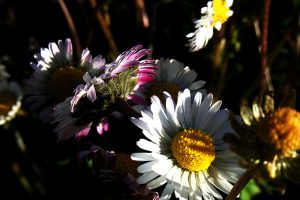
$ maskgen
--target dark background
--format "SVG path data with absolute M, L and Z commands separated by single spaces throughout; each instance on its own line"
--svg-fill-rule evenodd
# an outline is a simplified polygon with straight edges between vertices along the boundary
M 214 30 L 214 35 L 205 48 L 197 52 L 189 52 L 186 46 L 187 40 L 185 35 L 194 31 L 193 19 L 198 19 L 200 15 L 200 8 L 206 5 L 206 1 L 196 0 L 180 0 L 158 1 L 145 0 L 146 10 L 149 18 L 150 26 L 145 28 L 138 17 L 138 10 L 134 0 L 113 0 L 109 1 L 98 1 L 100 10 L 104 5 L 108 6 L 108 14 L 110 18 L 110 29 L 119 52 L 123 52 L 138 44 L 153 50 L 152 57 L 157 59 L 161 57 L 174 58 L 198 72 L 198 79 L 205 80 L 207 90 L 223 101 L 223 106 L 238 113 L 241 99 L 245 98 L 252 101 L 259 91 L 258 81 L 260 76 L 260 58 L 259 47 L 262 41 L 257 37 L 254 27 L 255 20 L 261 26 L 263 14 L 263 1 L 257 0 L 236 0 L 232 7 L 234 14 L 225 24 L 221 32 Z M 13 128 L 7 130 L 1 127 L 0 142 L 0 199 L 15 199 L 25 197 L 41 199 L 88 199 L 96 195 L 96 199 L 101 199 L 106 186 L 102 185 L 88 170 L 81 168 L 78 163 L 77 154 L 80 149 L 75 141 L 57 142 L 51 126 L 41 122 L 33 112 L 26 115 L 15 119 Z M 0 0 L 0 60 L 10 74 L 10 80 L 16 81 L 22 86 L 24 78 L 28 78 L 32 72 L 29 62 L 35 62 L 33 56 L 42 47 L 46 48 L 50 42 L 55 42 L 69 38 L 74 39 L 58 1 L 54 0 Z M 272 81 L 275 91 L 276 102 L 280 102 L 292 89 L 299 90 L 299 61 L 300 47 L 299 22 L 300 16 L 299 1 L 272 1 L 270 11 L 268 42 L 268 51 Z M 76 27 L 82 48 L 89 48 L 93 56 L 101 54 L 106 58 L 108 62 L 113 60 L 110 53 L 110 48 L 88 0 L 66 0 L 65 3 L 69 10 Z M 103 140 L 114 138 L 114 132 L 124 132 L 115 137 L 115 141 L 126 141 L 126 134 L 135 128 L 125 122 L 119 122 L 126 128 L 121 130 L 114 128 L 110 129 L 111 136 L 105 136 Z M 222 38 L 226 38 L 226 48 L 222 58 L 227 58 L 228 62 L 226 66 L 214 64 L 217 58 L 216 53 L 216 48 Z M 291 196 L 298 187 L 289 182 L 285 196 L 262 194 L 260 198 L 281 199 L 292 199 Z M 128 152 L 124 143 L 112 142 L 108 150 Z M 21 151 L 17 144 L 15 133 L 16 129 L 20 134 L 26 146 L 26 152 Z M 27 105 L 23 104 L 24 111 L 28 112 Z M 298 100 L 295 107 L 299 110 Z M 76 59 L 75 49 L 73 41 L 74 55 Z

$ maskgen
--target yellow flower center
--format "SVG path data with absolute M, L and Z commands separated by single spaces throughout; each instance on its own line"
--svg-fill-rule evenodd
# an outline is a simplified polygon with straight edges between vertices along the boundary
M 226 5 L 226 1 L 224 0 L 213 0 L 213 12 L 214 10 L 213 18 L 213 22 L 212 26 L 215 26 L 216 23 L 219 22 L 222 24 L 228 20 L 229 14 L 228 16 L 229 9 Z
M 215 157 L 215 152 L 214 145 L 212 139 L 209 135 L 204 133 L 199 130 L 193 129 L 186 129 L 177 133 L 172 141 L 171 148 L 173 155 L 178 163 L 180 167 L 181 167 L 190 171 L 195 171 L 197 172 L 206 170 L 210 166 L 213 161 Z
M 280 151 L 284 155 L 288 156 L 291 153 L 296 150 L 300 150 L 300 113 L 293 109 L 288 107 L 284 107 L 278 109 L 273 115 L 267 116 L 264 120 L 261 125 L 258 133 L 258 137 L 263 141 L 271 144 L 275 147 L 276 151 Z
M 58 103 L 64 101 L 67 97 L 72 96 L 73 96 L 73 92 L 77 85 L 78 85 L 83 82 L 82 76 L 84 75 L 85 71 L 81 69 L 73 67 L 74 66 L 68 66 L 70 67 L 65 67 L 57 69 L 51 76 L 47 85 L 47 90 L 53 99 L 55 103 Z
M 4 116 L 8 114 L 8 113 L 12 108 L 15 103 L 16 103 L 17 99 L 16 95 L 15 95 L 12 93 L 6 90 L 4 91 L 0 91 L 0 115 Z
M 147 96 L 147 99 L 150 103 L 150 98 L 154 95 L 155 95 L 163 102 L 165 102 L 165 100 L 163 96 L 163 92 L 166 91 L 171 95 L 174 100 L 176 100 L 178 95 L 178 93 L 180 90 L 179 86 L 177 84 L 170 82 L 163 82 L 159 83 L 156 83 L 149 88 Z

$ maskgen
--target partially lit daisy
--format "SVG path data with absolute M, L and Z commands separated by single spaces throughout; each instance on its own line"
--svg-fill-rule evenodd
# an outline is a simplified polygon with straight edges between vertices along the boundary
M 213 98 L 212 94 L 208 94 L 203 98 L 202 93 L 197 92 L 193 98 L 189 89 L 185 89 L 184 92 L 178 94 L 178 99 L 177 104 L 172 98 L 170 94 L 165 93 L 167 97 L 165 107 L 156 95 L 151 98 L 152 103 L 149 109 L 141 112 L 142 116 L 138 119 L 132 117 L 132 122 L 137 126 L 143 130 L 143 133 L 147 139 L 140 139 L 137 143 L 138 147 L 148 152 L 133 153 L 130 157 L 134 160 L 146 163 L 140 165 L 137 169 L 139 173 L 143 174 L 136 180 L 141 184 L 146 184 L 148 188 L 152 189 L 157 188 L 165 184 L 166 185 L 161 195 L 161 199 L 170 199 L 173 193 L 177 198 L 184 199 L 222 199 L 222 196 L 217 189 L 227 194 L 244 170 L 238 166 L 238 158 L 234 153 L 230 151 L 228 144 L 223 141 L 224 134 L 228 132 L 234 132 L 230 125 L 228 118 L 229 114 L 227 109 L 220 110 L 221 100 L 212 104 Z
M 58 140 L 68 139 L 75 136 L 76 137 L 87 136 L 93 124 L 100 135 L 103 131 L 108 131 L 108 116 L 112 115 L 116 117 L 120 117 L 123 114 L 129 115 L 136 114 L 131 107 L 135 103 L 145 103 L 144 97 L 139 95 L 141 90 L 146 90 L 145 84 L 154 80 L 155 72 L 155 60 L 149 59 L 139 60 L 143 57 L 152 52 L 148 49 L 142 49 L 142 45 L 138 45 L 123 53 L 113 62 L 104 66 L 104 70 L 102 74 L 93 78 L 89 74 L 85 74 L 83 78 L 86 84 L 77 86 L 74 97 L 68 99 L 57 107 L 54 112 L 54 119 L 53 123 L 58 123 L 58 124 L 54 131 L 57 132 Z
M 194 22 L 196 25 L 195 24 L 196 31 L 192 33 L 190 33 L 185 37 L 189 38 L 189 42 L 188 46 L 192 52 L 199 51 L 197 50 L 201 49 L 207 45 L 208 41 L 212 38 L 213 34 L 213 30 L 214 28 L 218 30 L 218 32 L 221 28 L 223 23 L 225 23 L 230 16 L 232 16 L 233 12 L 230 8 L 232 6 L 233 0 L 215 0 L 207 2 L 207 7 L 203 7 L 201 10 L 202 17 Z
M 243 125 L 239 124 L 232 120 L 233 127 L 237 130 L 238 135 L 226 135 L 225 139 L 231 144 L 231 148 L 244 158 L 244 162 L 248 168 L 259 164 L 262 165 L 261 172 L 260 174 L 271 180 L 279 180 L 284 177 L 299 184 L 300 182 L 300 174 L 299 170 L 300 166 L 300 113 L 291 106 L 289 105 L 283 105 L 279 107 L 275 106 L 273 98 L 269 95 L 265 95 L 263 102 L 258 101 L 258 98 L 255 99 L 251 107 L 248 107 L 247 102 L 243 101 L 240 111 L 244 123 Z
M 155 81 L 149 85 L 146 94 L 146 98 L 150 103 L 150 98 L 154 95 L 158 96 L 162 100 L 164 100 L 163 95 L 164 91 L 168 92 L 175 100 L 179 91 L 183 91 L 184 89 L 188 88 L 193 95 L 199 91 L 206 95 L 206 90 L 202 88 L 205 84 L 205 81 L 200 80 L 196 81 L 197 75 L 195 71 L 190 69 L 188 66 L 184 66 L 184 64 L 174 59 L 169 59 L 159 58 L 161 59 L 156 61 L 158 64 L 157 69 L 158 67 Z
M 88 48 L 83 51 L 79 62 L 73 60 L 73 51 L 72 44 L 70 39 L 66 39 L 65 42 L 59 40 L 57 44 L 53 42 L 49 44 L 48 48 L 41 48 L 40 53 L 35 54 L 36 63 L 30 63 L 34 71 L 30 78 L 25 81 L 25 93 L 28 97 L 27 100 L 30 105 L 31 110 L 39 111 L 41 119 L 48 122 L 51 118 L 51 114 L 55 105 L 63 101 L 68 97 L 73 95 L 73 91 L 78 84 L 82 83 L 82 76 L 88 71 L 92 77 L 96 74 L 98 70 L 100 72 L 105 63 L 105 59 L 100 56 L 98 56 L 93 59 Z
M 0 83 L 0 125 L 4 125 L 5 124 L 14 118 L 17 114 L 21 107 L 22 101 L 22 91 L 19 85 L 15 82 L 9 82 L 3 81 L 1 82 Z

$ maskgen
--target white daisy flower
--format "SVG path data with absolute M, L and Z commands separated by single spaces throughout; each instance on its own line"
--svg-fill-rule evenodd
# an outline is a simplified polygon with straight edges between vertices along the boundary
M 148 188 L 153 189 L 166 184 L 161 196 L 161 200 L 170 199 L 173 193 L 180 199 L 222 199 L 221 191 L 228 194 L 235 183 L 244 171 L 238 164 L 239 157 L 230 150 L 228 144 L 223 141 L 224 134 L 230 132 L 234 132 L 230 124 L 229 117 L 229 111 L 225 109 L 220 110 L 221 101 L 218 101 L 213 104 L 213 94 L 207 94 L 204 99 L 202 93 L 197 92 L 193 98 L 189 89 L 185 89 L 184 92 L 179 93 L 177 104 L 172 98 L 170 94 L 165 93 L 167 97 L 165 107 L 156 95 L 151 98 L 152 105 L 148 109 L 141 112 L 142 117 L 138 118 L 132 118 L 132 122 L 137 126 L 143 130 L 143 134 L 148 139 L 141 139 L 137 142 L 137 146 L 146 151 L 132 154 L 131 158 L 136 161 L 145 162 L 137 168 L 138 172 L 142 174 L 137 180 L 139 184 L 146 184 Z
M 199 50 L 205 47 L 210 39 L 212 38 L 213 34 L 213 28 L 217 29 L 219 31 L 221 28 L 223 23 L 225 23 L 229 17 L 233 15 L 233 11 L 229 9 L 233 5 L 233 0 L 215 0 L 207 2 L 207 7 L 203 7 L 201 10 L 202 17 L 194 22 L 196 31 L 188 34 L 186 37 L 189 38 L 189 42 L 187 46 L 189 47 L 191 52 L 194 52 Z
M 9 82 L 4 81 L 0 82 L 0 125 L 3 125 L 12 120 L 17 114 L 21 107 L 23 94 L 21 89 L 19 85 L 15 82 Z
M 149 84 L 146 95 L 146 99 L 150 102 L 150 98 L 154 95 L 158 96 L 162 100 L 164 100 L 163 95 L 164 91 L 168 92 L 175 100 L 179 91 L 182 91 L 187 88 L 190 90 L 193 95 L 199 91 L 206 95 L 206 89 L 202 89 L 206 82 L 201 80 L 195 81 L 197 77 L 197 73 L 193 70 L 191 70 L 188 66 L 184 66 L 184 64 L 174 59 L 169 59 L 160 58 L 160 60 L 156 60 L 157 64 L 157 70 L 156 77 L 155 81 Z
M 101 71 L 105 63 L 105 59 L 100 56 L 96 56 L 93 60 L 88 49 L 83 50 L 79 63 L 73 60 L 73 50 L 71 40 L 67 38 L 65 41 L 59 40 L 57 44 L 53 42 L 49 44 L 49 48 L 41 48 L 40 53 L 35 54 L 34 57 L 38 63 L 30 63 L 34 71 L 30 78 L 25 81 L 25 93 L 28 98 L 26 100 L 30 105 L 29 109 L 36 111 L 40 111 L 40 116 L 42 120 L 49 121 L 53 118 L 51 115 L 54 107 L 59 103 L 64 101 L 68 96 L 73 96 L 73 92 L 77 85 L 83 83 L 82 76 L 88 71 L 91 76 L 94 77 L 97 71 Z

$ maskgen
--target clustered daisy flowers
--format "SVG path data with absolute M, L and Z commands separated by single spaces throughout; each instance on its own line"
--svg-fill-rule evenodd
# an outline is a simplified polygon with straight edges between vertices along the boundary
M 54 119 L 51 123 L 57 123 L 57 126 L 54 131 L 57 132 L 58 140 L 68 139 L 75 136 L 76 137 L 86 136 L 90 131 L 92 126 L 94 126 L 99 134 L 102 134 L 103 132 L 108 130 L 108 117 L 111 116 L 119 117 L 124 114 L 127 115 L 136 114 L 131 107 L 135 104 L 141 104 L 145 103 L 145 99 L 140 95 L 142 91 L 146 89 L 146 85 L 150 82 L 154 80 L 155 71 L 156 67 L 155 60 L 151 59 L 145 59 L 141 60 L 141 58 L 151 53 L 150 49 L 143 49 L 141 45 L 137 45 L 129 50 L 124 52 L 116 58 L 114 62 L 102 65 L 98 70 L 99 75 L 91 76 L 88 72 L 82 77 L 86 84 L 81 84 L 76 87 L 74 96 L 68 98 L 57 106 L 54 111 Z
M 229 111 L 221 108 L 221 101 L 213 102 L 213 95 L 207 93 L 204 87 L 206 81 L 196 80 L 197 73 L 175 59 L 162 59 L 143 58 L 152 52 L 148 49 L 143 49 L 142 45 L 138 45 L 122 53 L 111 63 L 106 63 L 105 59 L 100 56 L 93 59 L 88 50 L 84 51 L 80 63 L 76 69 L 72 65 L 73 61 L 70 40 L 67 39 L 64 45 L 60 40 L 58 44 L 50 43 L 49 48 L 36 55 L 39 64 L 31 64 L 38 70 L 34 72 L 32 79 L 27 82 L 31 89 L 35 84 L 40 83 L 42 87 L 35 93 L 39 96 L 29 96 L 29 99 L 42 100 L 33 103 L 37 107 L 54 99 L 42 94 L 50 92 L 49 86 L 53 77 L 58 78 L 68 78 L 67 72 L 81 72 L 73 83 L 78 85 L 63 89 L 74 90 L 74 95 L 58 92 L 64 96 L 51 106 L 51 123 L 56 125 L 54 131 L 57 136 L 58 141 L 85 136 L 94 130 L 100 134 L 109 129 L 109 117 L 131 117 L 132 122 L 143 130 L 144 136 L 149 140 L 143 139 L 137 142 L 138 147 L 149 152 L 132 153 L 131 155 L 117 153 L 115 164 L 116 172 L 123 174 L 129 173 L 124 181 L 135 191 L 148 191 L 166 184 L 160 199 L 169 199 L 174 193 L 176 198 L 209 198 L 223 198 L 222 193 L 228 194 L 232 187 L 244 170 L 238 164 L 239 157 L 230 150 L 228 144 L 223 141 L 224 133 L 235 132 L 231 127 L 229 119 Z M 139 166 L 128 163 L 147 162 Z M 139 190 L 143 186 L 147 186 L 147 190 Z M 140 106 L 139 110 L 134 109 L 135 106 Z M 81 75 L 81 80 L 76 79 Z M 157 194 L 152 197 L 157 199 Z
M 210 39 L 212 38 L 213 34 L 214 28 L 219 31 L 224 23 L 228 20 L 229 17 L 233 15 L 233 11 L 229 9 L 233 5 L 233 0 L 214 0 L 208 2 L 206 7 L 201 8 L 201 13 L 202 15 L 200 19 L 195 21 L 195 28 L 196 28 L 195 32 L 190 33 L 185 37 L 189 38 L 188 41 L 189 42 L 187 45 L 190 49 L 190 51 L 194 52 L 199 50 L 205 47 Z
M 170 199 L 173 194 L 180 199 L 222 199 L 221 191 L 228 194 L 232 187 L 244 170 L 238 164 L 239 157 L 231 151 L 228 144 L 223 141 L 223 136 L 229 132 L 234 132 L 230 124 L 229 118 L 229 111 L 226 109 L 220 109 L 221 105 L 221 100 L 212 104 L 213 100 L 212 93 L 204 96 L 199 91 L 193 97 L 189 89 L 185 89 L 183 92 L 179 92 L 177 101 L 169 94 L 165 92 L 166 100 L 165 106 L 157 96 L 151 97 L 151 106 L 147 109 L 141 112 L 141 118 L 132 118 L 132 122 L 137 126 L 142 129 L 146 139 L 140 139 L 137 143 L 138 147 L 146 152 L 132 153 L 131 158 L 136 161 L 145 162 L 137 168 L 138 172 L 142 174 L 137 180 L 139 184 L 144 184 L 151 189 L 166 185 L 161 195 L 161 199 Z
M 241 157 L 235 153 L 225 141 L 224 136 L 229 133 L 237 137 L 229 119 L 229 110 L 221 108 L 222 101 L 213 101 L 213 95 L 204 88 L 205 81 L 196 80 L 198 75 L 196 72 L 175 59 L 161 59 L 146 58 L 153 52 L 149 49 L 144 49 L 142 45 L 137 45 L 119 55 L 113 62 L 109 63 L 99 55 L 93 59 L 88 48 L 83 51 L 79 62 L 74 61 L 71 41 L 67 38 L 64 42 L 50 43 L 48 49 L 41 49 L 41 53 L 34 55 L 38 63 L 30 63 L 35 70 L 31 78 L 26 80 L 25 91 L 32 110 L 40 111 L 40 116 L 43 120 L 55 125 L 54 132 L 57 137 L 57 141 L 67 140 L 73 137 L 77 139 L 95 132 L 100 135 L 109 130 L 109 120 L 111 116 L 120 119 L 127 118 L 143 131 L 143 137 L 137 142 L 140 152 L 121 153 L 107 152 L 100 147 L 88 152 L 85 156 L 100 152 L 105 162 L 98 163 L 97 169 L 109 169 L 118 176 L 113 176 L 113 180 L 123 178 L 122 182 L 134 192 L 138 193 L 138 198 L 155 199 L 169 199 L 174 196 L 180 199 L 222 199 L 225 194 L 229 194 L 234 185 L 245 171 L 239 164 Z M 163 191 L 159 195 L 151 190 L 159 188 L 164 185 Z M 241 125 L 240 120 L 235 116 L 236 124 Z M 106 163 L 112 163 L 113 169 Z

